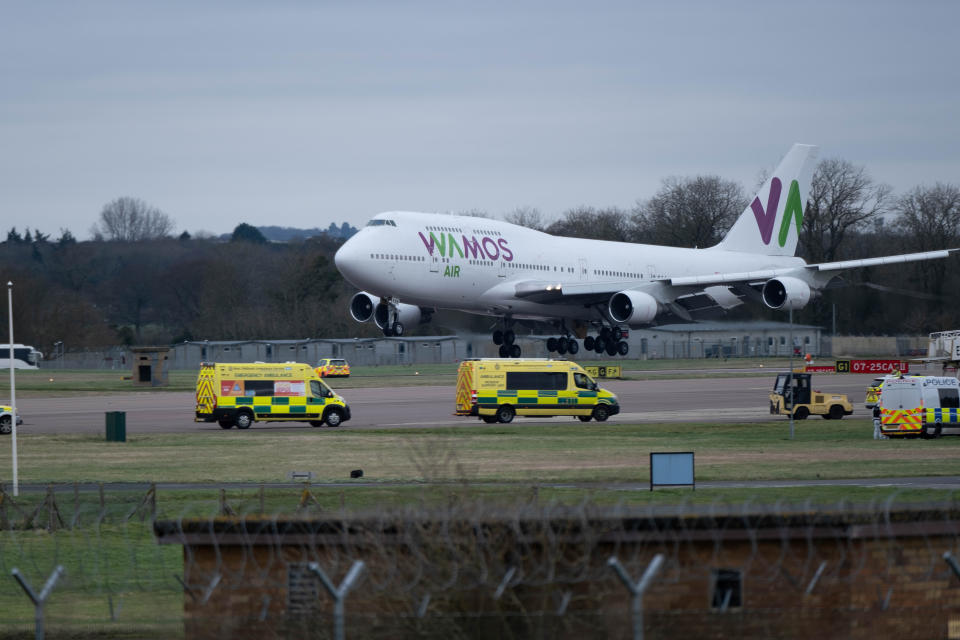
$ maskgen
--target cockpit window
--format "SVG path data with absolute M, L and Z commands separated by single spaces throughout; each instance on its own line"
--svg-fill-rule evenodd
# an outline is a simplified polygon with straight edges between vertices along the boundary
M 368 222 L 367 226 L 392 226 L 397 227 L 395 221 L 386 219 L 372 219 Z

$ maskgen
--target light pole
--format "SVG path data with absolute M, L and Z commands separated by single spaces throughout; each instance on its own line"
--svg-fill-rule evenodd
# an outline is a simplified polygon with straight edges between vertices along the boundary
M 11 405 L 12 409 L 11 426 L 12 463 L 13 495 L 15 497 L 19 496 L 18 473 L 17 446 L 17 412 L 15 390 L 14 341 L 12 301 L 12 291 L 13 285 L 12 281 L 8 281 L 8 310 L 9 344 L 10 382 Z
M 795 395 L 793 361 L 794 350 L 793 337 L 793 310 L 791 306 L 789 313 L 789 378 L 789 383 L 790 391 L 788 411 L 789 410 L 790 441 L 794 439 L 794 413 L 793 409 L 795 405 Z

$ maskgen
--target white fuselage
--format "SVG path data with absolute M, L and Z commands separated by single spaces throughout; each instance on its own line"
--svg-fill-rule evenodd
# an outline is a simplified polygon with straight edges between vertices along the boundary
M 598 311 L 578 304 L 545 304 L 516 298 L 516 285 L 521 282 L 541 282 L 547 284 L 594 286 L 599 290 L 636 290 L 654 293 L 666 278 L 803 266 L 801 258 L 726 251 L 718 248 L 689 249 L 619 242 L 559 237 L 497 220 L 475 217 L 408 212 L 380 213 L 336 252 L 336 266 L 347 280 L 359 288 L 373 294 L 424 307 L 461 310 L 467 312 L 539 319 L 560 317 L 595 321 Z

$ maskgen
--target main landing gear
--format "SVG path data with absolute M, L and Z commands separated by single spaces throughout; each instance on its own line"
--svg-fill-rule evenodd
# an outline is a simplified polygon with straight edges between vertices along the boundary
M 596 337 L 588 336 L 584 339 L 584 348 L 588 350 L 592 350 L 599 354 L 605 353 L 609 356 L 626 356 L 629 351 L 629 345 L 624 339 L 627 335 L 626 331 L 618 327 L 603 327 Z

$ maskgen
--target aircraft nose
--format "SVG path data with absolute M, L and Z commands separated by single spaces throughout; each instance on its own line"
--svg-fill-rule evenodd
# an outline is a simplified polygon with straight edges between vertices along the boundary
M 361 259 L 360 250 L 358 244 L 351 238 L 345 242 L 335 254 L 334 258 L 335 266 L 346 279 L 351 280 L 356 271 Z

